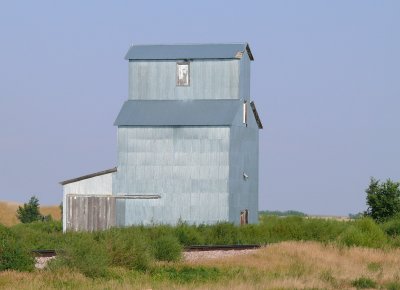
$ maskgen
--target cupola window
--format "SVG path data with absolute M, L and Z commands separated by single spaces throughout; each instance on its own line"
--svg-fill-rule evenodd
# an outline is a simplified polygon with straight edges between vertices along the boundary
M 189 76 L 190 71 L 189 62 L 179 62 L 178 64 L 177 62 L 177 67 L 176 76 L 177 86 L 189 86 L 190 82 L 190 74 Z

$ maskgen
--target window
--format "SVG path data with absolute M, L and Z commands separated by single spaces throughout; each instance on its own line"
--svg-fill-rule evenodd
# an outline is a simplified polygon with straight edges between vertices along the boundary
M 246 124 L 247 127 L 247 101 L 244 101 L 243 106 L 243 124 Z
M 177 86 L 189 86 L 190 80 L 189 71 L 189 62 L 179 62 L 181 63 L 177 63 L 176 79 L 177 83 L 176 81 Z

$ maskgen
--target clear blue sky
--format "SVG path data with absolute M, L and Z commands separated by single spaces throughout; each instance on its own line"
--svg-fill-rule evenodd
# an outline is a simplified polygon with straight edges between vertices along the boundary
M 314 214 L 331 214 L 344 215 L 365 209 L 365 191 L 370 177 L 400 179 L 400 1 L 206 1 L 63 1 L 1 1 L 0 6 L 0 200 L 27 201 L 31 195 L 37 195 L 42 204 L 60 204 L 62 191 L 59 181 L 116 166 L 116 128 L 112 125 L 128 92 L 128 66 L 123 57 L 131 44 L 225 42 L 249 42 L 255 58 L 252 64 L 252 93 L 265 128 L 260 133 L 260 209 L 295 209 Z

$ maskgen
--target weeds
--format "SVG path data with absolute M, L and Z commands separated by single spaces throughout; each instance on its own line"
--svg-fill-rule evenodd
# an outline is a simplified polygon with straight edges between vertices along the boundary
M 363 277 L 353 280 L 351 284 L 358 289 L 372 288 L 376 288 L 377 284 L 376 282 L 369 278 Z
M 27 271 L 32 271 L 34 267 L 34 260 L 27 249 L 23 245 L 10 230 L 0 224 L 0 271 L 8 270 Z
M 215 267 L 196 267 L 185 266 L 181 267 L 160 267 L 154 270 L 151 274 L 155 280 L 163 280 L 167 279 L 180 284 L 190 283 L 197 282 L 203 282 L 217 281 L 223 274 L 221 270 Z
M 172 262 L 180 260 L 182 251 L 182 247 L 177 238 L 171 235 L 167 235 L 169 236 L 163 236 L 157 239 L 153 242 L 153 246 L 154 256 L 157 260 L 163 261 Z

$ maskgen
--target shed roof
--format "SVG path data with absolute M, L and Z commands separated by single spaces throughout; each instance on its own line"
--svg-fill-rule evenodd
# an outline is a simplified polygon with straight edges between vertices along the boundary
M 95 177 L 107 174 L 112 173 L 117 171 L 117 167 L 116 167 L 102 171 L 90 174 L 89 174 L 75 178 L 63 181 L 60 182 L 61 185 L 65 185 L 71 183 Z
M 117 126 L 216 126 L 231 125 L 237 113 L 241 108 L 242 101 L 238 99 L 233 100 L 129 100 L 125 102 L 114 124 Z
M 254 60 L 253 56 L 248 43 L 225 43 L 221 44 L 172 44 L 168 45 L 164 44 L 158 45 L 132 45 L 126 54 L 125 59 L 130 60 L 171 60 L 194 59 L 240 59 L 245 51 L 249 56 L 250 60 Z

